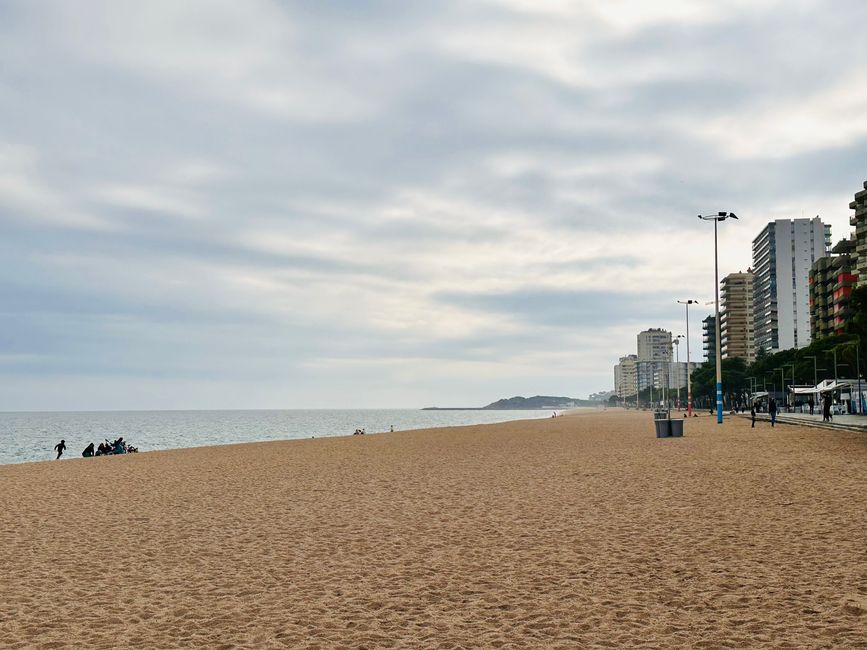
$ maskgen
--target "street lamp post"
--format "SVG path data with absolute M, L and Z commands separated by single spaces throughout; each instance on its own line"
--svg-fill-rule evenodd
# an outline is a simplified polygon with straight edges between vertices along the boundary
M 714 215 L 698 215 L 699 219 L 707 221 L 713 221 L 714 225 L 715 280 L 715 323 L 716 345 L 716 389 L 717 411 L 717 423 L 722 425 L 723 419 L 721 362 L 719 300 L 718 245 L 717 225 L 719 221 L 723 221 L 728 218 L 739 219 L 734 213 L 721 211 Z
M 856 367 L 857 389 L 857 413 L 863 414 L 863 405 L 861 399 L 861 388 L 860 365 L 859 351 L 860 345 L 860 340 L 858 340 L 855 347 L 856 353 Z
M 814 363 L 814 387 L 818 385 L 817 374 L 817 357 L 813 355 L 805 355 L 804 359 L 805 358 L 809 358 L 813 359 Z
M 676 335 L 672 341 L 675 346 L 675 353 L 676 359 L 675 366 L 677 369 L 676 385 L 677 395 L 677 408 L 680 409 L 681 408 L 680 401 L 680 389 L 679 366 L 679 340 L 685 337 L 682 335 Z M 688 367 L 687 370 L 688 373 Z
M 686 364 L 687 362 L 687 402 L 687 413 L 688 417 L 692 417 L 692 397 L 691 384 L 690 361 L 689 332 L 689 304 L 697 304 L 697 300 L 689 299 L 685 301 L 678 300 L 677 303 L 685 305 L 686 315 L 686 333 L 687 355 Z
M 785 392 L 785 384 L 784 371 L 784 367 L 777 368 L 781 374 L 781 390 L 783 402 L 787 407 L 787 400 Z
M 791 377 L 792 381 L 791 385 L 792 393 L 792 402 L 791 406 L 794 406 L 796 401 L 795 392 L 796 379 L 795 378 L 795 362 L 783 364 L 783 367 L 791 367 L 792 375 Z M 791 410 L 788 398 L 786 399 L 787 405 L 787 410 Z

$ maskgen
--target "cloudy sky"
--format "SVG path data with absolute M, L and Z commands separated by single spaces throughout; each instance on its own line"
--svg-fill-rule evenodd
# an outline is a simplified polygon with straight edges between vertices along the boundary
M 651 325 L 684 333 L 682 298 L 713 299 L 713 227 L 696 219 L 698 212 L 733 211 L 742 219 L 721 226 L 721 272 L 747 269 L 752 239 L 769 219 L 822 216 L 837 239 L 848 233 L 849 201 L 867 177 L 867 5 L 862 0 L 781 2 L 760 0 L 586 2 L 547 0 L 277 2 L 197 0 L 0 2 L 0 409 L 250 408 L 407 407 L 484 404 L 504 396 L 540 394 L 579 396 L 612 387 L 616 358 L 635 350 L 635 333 Z M 700 345 L 701 306 L 691 323 L 693 357 Z

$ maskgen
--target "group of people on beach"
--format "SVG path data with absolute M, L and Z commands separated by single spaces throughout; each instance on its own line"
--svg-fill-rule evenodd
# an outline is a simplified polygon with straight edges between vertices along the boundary
M 105 455 L 115 455 L 138 452 L 138 448 L 128 444 L 122 436 L 111 442 L 107 439 L 96 448 L 93 442 L 89 443 L 82 453 L 83 458 Z M 60 459 L 67 447 L 63 438 L 54 448 L 57 453 L 56 459 Z
M 830 393 L 823 395 L 822 402 L 822 408 L 823 422 L 829 422 L 833 421 L 832 408 L 833 399 Z M 778 409 L 776 401 L 772 396 L 768 401 L 767 411 L 770 417 L 771 426 L 775 427 L 776 418 Z M 753 403 L 751 407 L 751 427 L 755 428 L 756 413 L 759 406 L 758 403 Z M 813 415 L 814 405 L 812 398 L 808 402 L 810 415 Z
M 777 411 L 777 407 L 776 400 L 771 397 L 768 402 L 768 413 L 770 417 L 771 425 L 773 427 L 775 426 Z M 759 405 L 757 402 L 752 403 L 750 412 L 751 416 L 751 428 L 755 428 L 756 414 Z
M 366 431 L 363 428 L 359 429 L 358 428 L 354 431 L 353 435 L 365 435 Z M 390 432 L 394 432 L 394 425 L 390 425 Z

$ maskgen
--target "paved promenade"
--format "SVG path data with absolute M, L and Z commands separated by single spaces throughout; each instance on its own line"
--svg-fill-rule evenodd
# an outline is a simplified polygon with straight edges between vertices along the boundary
M 846 414 L 834 415 L 831 422 L 823 422 L 821 412 L 817 410 L 815 414 L 778 412 L 777 417 L 777 423 L 805 425 L 833 429 L 843 429 L 867 432 L 867 415 L 852 415 Z M 766 413 L 759 413 L 756 420 L 768 421 L 770 416 Z M 749 412 L 738 415 L 742 417 L 750 418 Z

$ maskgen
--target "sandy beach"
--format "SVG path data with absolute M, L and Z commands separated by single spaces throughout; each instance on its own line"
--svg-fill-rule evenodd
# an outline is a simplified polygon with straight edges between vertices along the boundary
M 363 436 L 227 446 L 0 467 L 0 647 L 271 648 L 864 648 L 867 635 L 867 438 L 862 434 L 759 424 L 733 418 L 720 427 L 707 415 L 688 422 L 684 439 L 655 439 L 650 414 L 612 411 L 502 424 Z

